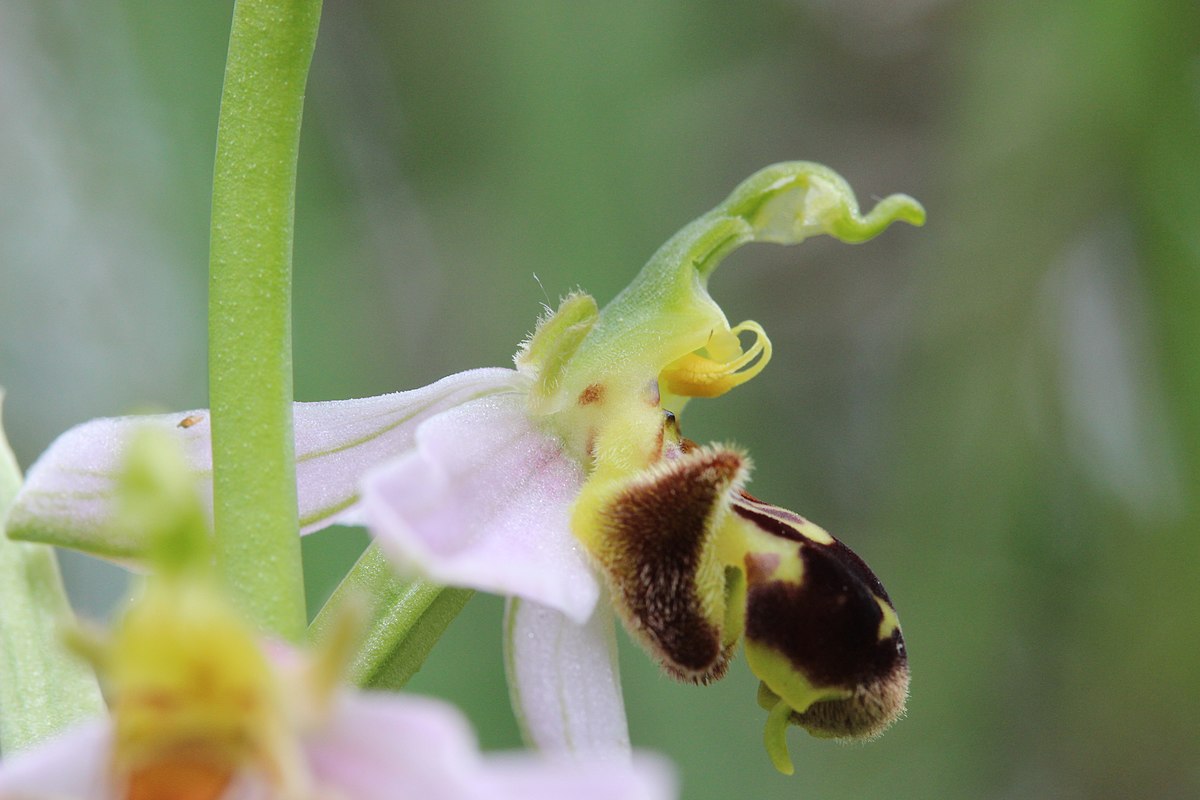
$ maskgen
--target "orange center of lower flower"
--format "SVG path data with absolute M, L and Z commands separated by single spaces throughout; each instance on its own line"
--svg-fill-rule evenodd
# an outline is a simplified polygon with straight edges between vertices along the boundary
M 130 774 L 127 785 L 126 800 L 215 800 L 221 796 L 231 783 L 234 771 L 232 765 L 205 757 L 201 754 L 180 753 L 170 757 L 160 759 L 135 770 Z

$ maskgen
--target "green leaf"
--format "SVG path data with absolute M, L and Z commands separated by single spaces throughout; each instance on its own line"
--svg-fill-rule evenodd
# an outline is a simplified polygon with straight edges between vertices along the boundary
M 49 738 L 82 720 L 103 713 L 105 708 L 95 676 L 82 661 L 66 650 L 59 631 L 72 621 L 72 613 L 65 594 L 54 551 L 51 547 L 9 540 L 6 536 L 0 536 L 0 750 L 7 754 Z M 21 475 L 0 423 L 0 525 L 1 529 L 21 482 Z M 0 406 L 4 396 L 0 390 Z

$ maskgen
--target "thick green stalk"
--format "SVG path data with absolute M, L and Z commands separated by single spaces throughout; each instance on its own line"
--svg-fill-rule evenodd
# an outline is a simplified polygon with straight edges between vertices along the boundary
M 291 271 L 295 181 L 303 98 L 321 10 L 320 0 L 239 0 L 235 5 L 221 106 L 214 174 L 210 257 L 209 368 L 214 470 L 214 521 L 219 565 L 239 605 L 264 628 L 296 641 L 303 637 L 305 616 L 297 515 L 292 418 L 291 309 Z
M 373 543 L 364 553 L 313 622 L 309 632 L 311 641 L 319 644 L 338 636 L 346 620 L 345 603 L 369 603 L 369 615 L 362 642 L 348 667 L 348 679 L 357 686 L 380 689 L 399 689 L 415 674 L 448 626 L 475 593 L 471 590 L 442 587 L 419 579 L 405 582 L 397 578 L 391 566 Z
M 79 721 L 103 713 L 104 705 L 95 676 L 83 662 L 67 652 L 61 639 L 61 627 L 72 619 L 53 549 L 48 546 L 12 541 L 2 534 L 4 521 L 21 482 L 20 472 L 0 425 L 0 752 L 8 754 L 53 736 Z

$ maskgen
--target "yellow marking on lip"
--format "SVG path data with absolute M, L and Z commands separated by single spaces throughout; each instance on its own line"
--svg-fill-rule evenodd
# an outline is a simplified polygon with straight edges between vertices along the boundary
M 879 624 L 878 635 L 878 641 L 883 641 L 891 637 L 899 627 L 898 617 L 892 606 L 877 596 L 874 597 L 883 614 Z

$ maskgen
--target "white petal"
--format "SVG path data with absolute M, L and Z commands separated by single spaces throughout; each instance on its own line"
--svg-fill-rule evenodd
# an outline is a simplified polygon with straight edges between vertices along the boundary
M 417 429 L 415 450 L 370 474 L 364 479 L 362 501 L 368 524 L 382 547 L 403 569 L 420 572 L 440 583 L 529 598 L 558 609 L 581 622 L 590 616 L 600 589 L 581 547 L 569 529 L 569 508 L 584 478 L 580 466 L 562 454 L 558 441 L 537 429 L 527 416 L 525 396 L 497 395 L 459 406 L 426 421 Z
M 591 760 L 565 762 L 524 755 L 485 758 L 480 755 L 473 732 L 458 710 L 439 701 L 384 693 L 348 693 L 339 698 L 332 721 L 306 745 L 309 762 L 320 791 L 334 791 L 357 800 L 384 800 L 401 796 L 431 800 L 559 800 L 567 796 L 576 800 L 655 800 L 674 796 L 670 772 L 659 760 L 641 759 L 631 765 Z
M 511 598 L 506 611 L 504 636 L 506 668 L 513 706 L 527 741 L 543 750 L 628 758 L 629 738 L 619 677 L 613 617 L 605 599 L 586 623 L 579 625 L 551 608 Z
M 116 477 L 121 468 L 124 448 L 132 432 L 144 426 L 159 427 L 180 442 L 206 504 L 211 505 L 211 447 L 208 411 L 200 410 L 173 414 L 96 419 L 72 428 L 60 436 L 31 468 L 9 519 L 9 532 L 15 537 L 81 549 L 94 554 L 118 558 L 138 557 L 145 543 L 109 528 Z M 359 480 L 365 471 L 409 449 L 418 423 L 456 405 L 495 393 L 524 392 L 525 380 L 509 369 L 480 369 L 458 373 L 421 389 L 355 400 L 294 404 L 294 419 L 299 515 L 305 533 L 338 521 L 354 521 Z
M 109 766 L 113 729 L 107 720 L 96 720 L 76 727 L 29 750 L 16 753 L 0 761 L 0 798 L 7 800 L 32 800 L 36 798 L 69 798 L 91 800 L 107 799 L 113 794 Z

